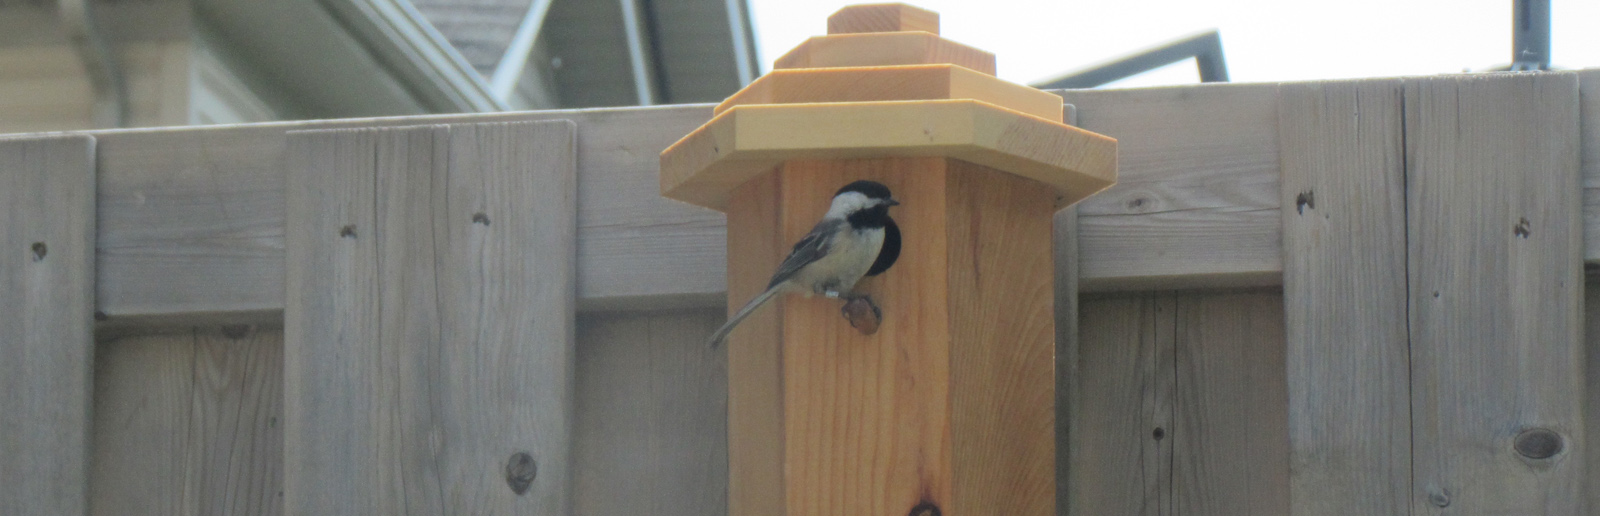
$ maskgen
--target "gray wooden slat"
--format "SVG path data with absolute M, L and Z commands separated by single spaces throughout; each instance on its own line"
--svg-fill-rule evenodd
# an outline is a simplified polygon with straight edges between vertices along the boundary
M 579 124 L 579 302 L 585 311 L 719 305 L 725 297 L 725 226 L 721 214 L 660 198 L 657 172 L 659 152 L 710 118 L 710 105 L 359 119 L 95 133 L 103 138 L 100 251 L 100 309 L 115 323 L 120 320 L 272 320 L 282 311 L 284 132 L 294 130 L 571 118 Z M 1083 106 L 1084 127 L 1123 138 L 1120 154 L 1124 184 L 1085 203 L 1081 213 L 1084 287 L 1091 290 L 1277 284 L 1281 269 L 1277 199 L 1276 115 L 1270 85 L 1207 85 L 1149 90 L 1071 91 L 1063 93 Z
M 114 322 L 123 317 L 182 314 L 193 320 L 197 313 L 256 314 L 263 322 L 281 318 L 283 303 L 284 239 L 284 147 L 282 126 L 260 125 L 213 129 L 192 129 L 103 134 L 99 137 L 100 187 L 98 241 L 97 308 Z
M 1177 335 L 1174 297 L 1168 292 L 1129 297 L 1084 300 L 1081 311 L 1076 387 L 1078 404 L 1071 428 L 1068 514 L 1087 516 L 1168 516 L 1173 515 L 1173 431 L 1176 388 L 1175 348 Z
M 1578 82 L 1572 73 L 1460 75 L 1407 80 L 1405 105 L 1413 438 L 1412 514 L 1583 514 L 1585 471 L 1583 445 L 1582 251 L 1578 132 Z M 1534 455 L 1531 459 L 1515 450 L 1519 441 Z M 1562 450 L 1549 458 L 1540 458 L 1558 444 Z
M 1583 214 L 1585 242 L 1584 257 L 1586 261 L 1592 263 L 1600 260 L 1600 69 L 1589 69 L 1577 72 L 1580 82 L 1579 101 L 1581 160 L 1581 174 L 1583 186 Z
M 95 202 L 94 138 L 83 135 L 0 140 L 0 427 L 0 514 L 82 515 L 87 513 L 93 329 Z
M 1585 359 L 1586 371 L 1600 371 L 1600 283 L 1591 278 L 1585 285 L 1585 327 Z M 1585 428 L 1600 428 L 1600 410 L 1594 409 L 1600 401 L 1600 374 L 1585 374 Z M 1600 475 L 1587 475 L 1585 485 L 1585 500 L 1588 508 L 1600 507 Z M 1591 452 L 1584 455 L 1586 471 L 1600 471 L 1600 455 Z M 1583 444 L 1587 450 L 1600 449 L 1595 447 L 1600 439 L 1600 432 L 1586 432 L 1586 440 Z
M 405 126 L 434 123 L 509 122 L 572 118 L 584 136 L 578 139 L 580 297 L 586 308 L 611 310 L 671 306 L 714 306 L 724 299 L 725 230 L 721 214 L 660 197 L 657 174 L 659 152 L 710 118 L 711 105 L 641 108 L 356 119 L 95 133 L 102 139 L 99 263 L 100 310 L 110 317 L 109 325 L 127 319 L 133 324 L 276 320 L 283 309 L 285 218 L 286 132 L 294 130 Z
M 282 514 L 282 329 L 255 330 L 244 325 L 103 340 L 96 348 L 94 444 L 91 477 L 92 514 L 102 515 L 145 514 L 188 515 L 218 514 L 271 516 Z
M 1071 480 L 1071 465 L 1073 458 L 1073 422 L 1078 417 L 1080 401 L 1076 382 L 1079 376 L 1079 283 L 1078 264 L 1079 258 L 1077 209 L 1073 207 L 1058 212 L 1054 219 L 1053 244 L 1055 275 L 1055 314 L 1054 318 L 1056 335 L 1055 364 L 1056 385 L 1055 394 L 1056 489 L 1055 514 L 1068 515 L 1075 486 Z M 1068 120 L 1072 119 L 1070 106 Z
M 1275 84 L 1208 85 L 1128 90 L 1067 90 L 1062 96 L 1077 108 L 1078 126 L 1119 139 L 1118 185 L 1079 204 L 1083 286 L 1086 291 L 1233 286 L 1274 285 L 1280 281 L 1281 261 L 1278 172 L 1279 168 Z
M 572 394 L 576 188 L 573 123 L 544 122 L 296 132 L 289 135 L 290 180 L 287 201 L 288 288 L 285 341 L 285 510 L 292 514 L 334 514 L 423 512 L 443 514 L 512 513 L 564 514 L 571 508 L 568 490 Z
M 574 434 L 574 514 L 584 516 L 643 514 L 666 516 L 713 516 L 727 513 L 728 460 L 726 351 L 705 346 L 705 337 L 726 319 L 723 310 L 702 309 L 689 311 L 609 313 L 582 316 L 579 320 L 577 363 L 577 413 Z
M 660 198 L 655 154 L 709 118 L 710 105 L 637 108 L 361 119 L 91 133 L 101 138 L 100 307 L 112 320 L 275 319 L 282 310 L 283 250 L 283 136 L 286 130 L 569 118 L 579 123 L 579 204 L 580 302 L 585 311 L 716 305 L 724 298 L 725 229 L 721 215 Z M 1081 107 L 1084 127 L 1120 138 L 1121 184 L 1082 204 L 1083 288 L 1092 291 L 1279 284 L 1282 267 L 1275 84 L 1213 84 L 1133 90 L 1068 90 L 1062 94 Z M 1600 166 L 1586 165 L 1586 198 L 1600 200 Z M 1596 222 L 1585 257 L 1600 261 L 1600 222 Z M 1600 115 L 1591 94 L 1581 107 L 1587 120 Z M 1585 216 L 1600 221 L 1600 201 L 1589 201 Z M 1585 141 L 1596 141 L 1596 130 L 1586 129 Z
M 1406 261 L 1405 182 L 1402 116 L 1403 86 L 1399 79 L 1378 80 L 1284 84 L 1280 90 L 1279 121 L 1283 178 L 1281 201 L 1284 245 L 1284 305 L 1287 335 L 1288 416 L 1291 452 L 1291 515 L 1406 514 L 1410 481 L 1409 355 L 1406 322 Z
M 1283 515 L 1289 511 L 1289 477 L 1287 411 L 1284 359 L 1283 298 L 1275 292 L 1184 295 L 1177 298 L 1176 389 L 1171 437 L 1172 459 L 1172 514 L 1190 516 Z

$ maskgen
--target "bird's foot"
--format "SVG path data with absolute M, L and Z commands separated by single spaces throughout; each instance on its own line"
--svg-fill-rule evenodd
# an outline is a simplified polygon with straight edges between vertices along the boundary
M 864 335 L 873 335 L 878 331 L 882 320 L 882 311 L 871 299 L 869 295 L 853 293 L 843 297 L 847 300 L 841 311 L 850 324 Z

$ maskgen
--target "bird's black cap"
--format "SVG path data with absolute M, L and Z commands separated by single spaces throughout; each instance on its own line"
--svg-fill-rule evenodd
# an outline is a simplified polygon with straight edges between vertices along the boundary
M 890 199 L 891 195 L 890 190 L 884 185 L 875 181 L 865 180 L 860 180 L 851 183 L 845 186 L 836 192 L 835 196 L 848 192 L 855 192 L 860 193 L 869 198 L 878 199 Z

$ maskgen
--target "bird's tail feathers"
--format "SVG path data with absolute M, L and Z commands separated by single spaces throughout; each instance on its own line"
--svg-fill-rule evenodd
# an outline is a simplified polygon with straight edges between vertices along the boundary
M 729 335 L 737 325 L 780 292 L 780 288 L 770 288 L 754 298 L 728 319 L 726 323 L 717 330 L 709 339 L 709 345 L 715 350 Z

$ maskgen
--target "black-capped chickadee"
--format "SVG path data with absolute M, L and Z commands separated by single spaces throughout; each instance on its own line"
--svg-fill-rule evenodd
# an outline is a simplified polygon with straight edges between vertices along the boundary
M 888 214 L 889 208 L 898 204 L 884 184 L 863 180 L 848 184 L 837 192 L 828 211 L 809 233 L 796 243 L 790 255 L 779 265 L 766 290 L 752 299 L 711 336 L 709 344 L 713 347 L 718 346 L 738 324 L 765 303 L 782 293 L 798 293 L 848 299 L 856 297 L 851 290 L 862 277 L 880 274 L 894 263 L 900 253 L 901 237 L 898 228 Z

